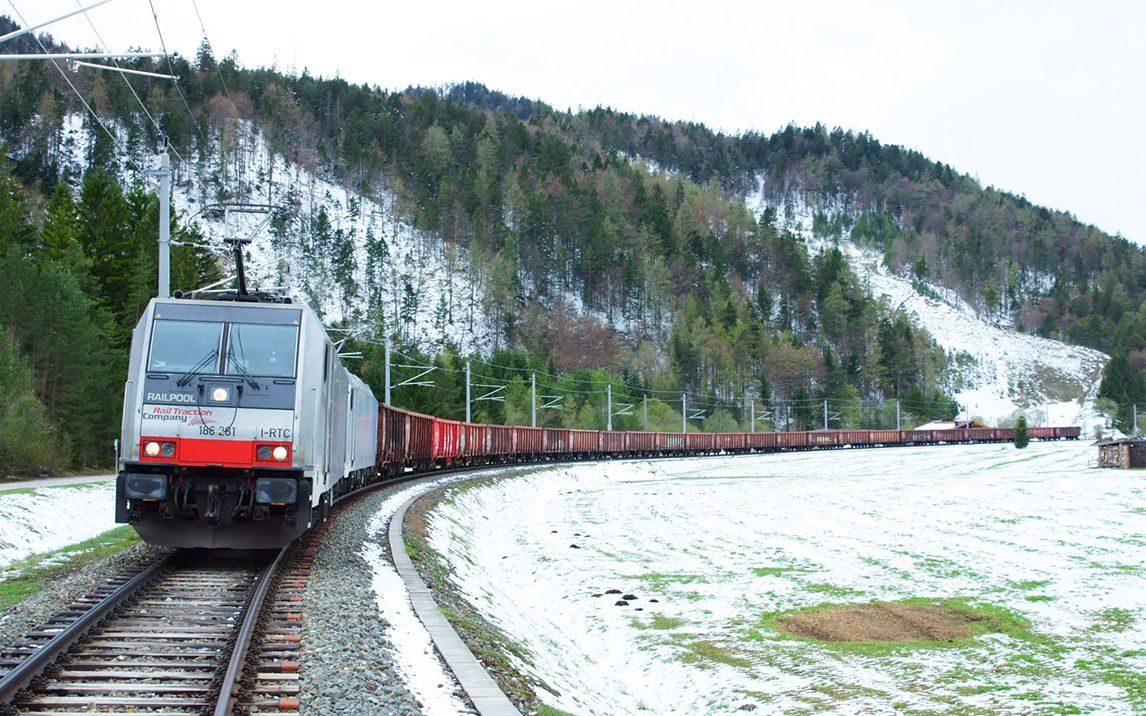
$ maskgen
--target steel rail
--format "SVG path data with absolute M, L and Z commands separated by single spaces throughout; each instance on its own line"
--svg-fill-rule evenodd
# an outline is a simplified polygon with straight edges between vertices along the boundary
M 155 579 L 159 573 L 170 566 L 176 553 L 172 552 L 155 562 L 86 611 L 63 630 L 0 679 L 0 704 L 10 704 L 22 689 L 26 688 L 38 677 L 62 654 L 85 635 L 114 610 L 119 607 L 140 589 Z
M 270 591 L 271 585 L 281 566 L 285 562 L 295 543 L 293 542 L 281 550 L 273 562 L 265 568 L 259 578 L 259 582 L 246 609 L 244 618 L 231 653 L 231 657 L 221 683 L 219 696 L 214 711 L 214 716 L 232 716 L 237 705 L 242 673 L 246 664 L 247 657 L 265 600 Z

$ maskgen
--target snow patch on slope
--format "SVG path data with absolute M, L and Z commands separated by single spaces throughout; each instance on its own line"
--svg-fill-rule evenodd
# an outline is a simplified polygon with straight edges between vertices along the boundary
M 1012 330 L 981 319 L 973 308 L 948 288 L 924 282 L 926 295 L 918 290 L 910 278 L 890 272 L 883 264 L 881 254 L 845 239 L 836 243 L 855 272 L 876 297 L 885 297 L 891 310 L 910 314 L 914 323 L 927 331 L 951 358 L 951 391 L 966 415 L 994 425 L 1022 411 L 1033 425 L 1082 425 L 1087 437 L 1106 421 L 1093 405 L 1108 356 L 1098 351 Z M 770 205 L 764 194 L 764 175 L 758 176 L 758 190 L 745 196 L 745 205 L 757 215 L 770 206 L 776 210 L 783 227 L 803 237 L 813 255 L 832 243 L 812 237 L 812 225 L 815 211 L 840 211 L 842 207 L 822 207 L 794 197 L 783 206 Z
M 1038 424 L 1085 424 L 1088 436 L 1092 431 L 1091 424 L 1101 421 L 1093 409 L 1102 371 L 1109 357 L 1093 349 L 1071 345 L 994 325 L 979 318 L 971 306 L 942 287 L 929 285 L 931 297 L 918 292 L 910 279 L 893 274 L 884 267 L 879 254 L 842 240 L 838 246 L 853 268 L 876 296 L 885 296 L 894 311 L 905 312 L 930 333 L 951 359 L 954 395 L 967 415 L 994 424 L 1018 411 L 1026 412 Z

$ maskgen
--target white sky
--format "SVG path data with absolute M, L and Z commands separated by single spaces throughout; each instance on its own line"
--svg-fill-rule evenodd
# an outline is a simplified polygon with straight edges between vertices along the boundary
M 943 2 L 814 0 L 795 2 L 710 2 L 594 0 L 561 4 L 522 0 L 503 2 L 406 2 L 196 0 L 217 58 L 235 50 L 243 67 L 272 65 L 394 89 L 473 80 L 509 94 L 539 99 L 561 110 L 607 106 L 623 111 L 694 121 L 732 133 L 750 129 L 770 133 L 791 122 L 870 131 L 880 142 L 905 145 L 994 185 L 1146 245 L 1146 215 L 1139 209 L 1146 184 L 1146 100 L 1142 79 L 1146 61 L 1146 4 L 1124 0 L 998 2 L 973 0 Z M 91 12 L 92 21 L 113 50 L 160 48 L 148 0 L 116 0 Z M 191 0 L 153 0 L 168 48 L 192 57 L 203 34 Z M 30 25 L 75 10 L 78 0 L 11 0 L 0 12 L 21 11 Z M 79 16 L 48 28 L 56 38 L 78 47 L 98 44 L 89 23 Z

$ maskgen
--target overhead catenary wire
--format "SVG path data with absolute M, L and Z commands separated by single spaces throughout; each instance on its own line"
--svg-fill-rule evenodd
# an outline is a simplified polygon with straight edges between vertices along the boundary
M 209 140 L 195 116 L 179 84 L 178 80 L 174 80 L 174 84 L 175 88 L 184 106 L 193 125 L 205 144 L 209 144 Z M 171 58 L 170 54 L 167 49 L 153 0 L 148 0 L 154 22 L 163 52 L 167 62 L 170 74 L 175 75 L 174 67 Z
M 71 80 L 67 73 L 56 60 L 52 59 L 50 61 L 70 88 L 97 123 L 112 141 L 113 146 L 118 146 L 118 140 L 101 118 L 90 105 L 86 99 Z M 13 0 L 9 0 L 9 5 L 23 24 L 27 25 L 27 21 Z M 146 171 L 133 161 L 129 156 L 125 156 L 126 160 L 136 173 L 142 174 Z M 45 54 L 49 53 L 48 49 L 38 35 L 32 32 L 32 36 Z
M 207 42 L 209 47 L 213 47 L 204 24 L 203 19 L 197 4 L 197 0 L 191 0 L 193 8 L 199 22 L 203 37 Z M 214 64 L 216 73 L 219 79 L 224 92 L 229 102 L 234 103 L 220 68 L 220 64 L 217 59 Z
M 149 110 L 120 66 L 117 60 L 113 58 L 111 60 L 116 69 L 120 70 L 121 75 L 125 84 L 142 109 L 145 114 L 164 140 L 164 144 L 176 157 L 181 163 L 184 159 L 175 148 L 171 146 L 166 134 L 156 119 Z M 81 8 L 84 16 L 96 37 L 103 51 L 109 51 L 109 45 L 104 41 L 93 20 L 79 0 L 75 3 Z M 89 63 L 77 63 L 85 66 Z

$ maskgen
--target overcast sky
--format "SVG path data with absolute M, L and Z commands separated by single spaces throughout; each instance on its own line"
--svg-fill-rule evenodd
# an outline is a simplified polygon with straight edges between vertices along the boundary
M 218 58 L 235 49 L 242 67 L 270 66 L 396 89 L 473 80 L 500 91 L 541 100 L 561 110 L 607 106 L 623 111 L 698 122 L 731 133 L 752 129 L 770 134 L 790 122 L 870 131 L 880 142 L 905 145 L 977 178 L 1146 245 L 1146 2 L 1101 0 L 1006 2 L 979 0 L 857 2 L 853 0 L 791 0 L 787 2 L 705 2 L 597 0 L 561 3 L 530 0 L 507 2 L 405 2 L 197 0 L 201 26 L 192 0 L 152 0 L 168 50 L 193 57 L 205 29 Z M 114 0 L 90 12 L 91 21 L 112 50 L 161 49 L 149 0 Z M 21 12 L 29 25 L 76 10 L 77 0 L 12 0 L 1 12 Z M 92 27 L 80 15 L 45 29 L 76 48 L 99 45 Z

